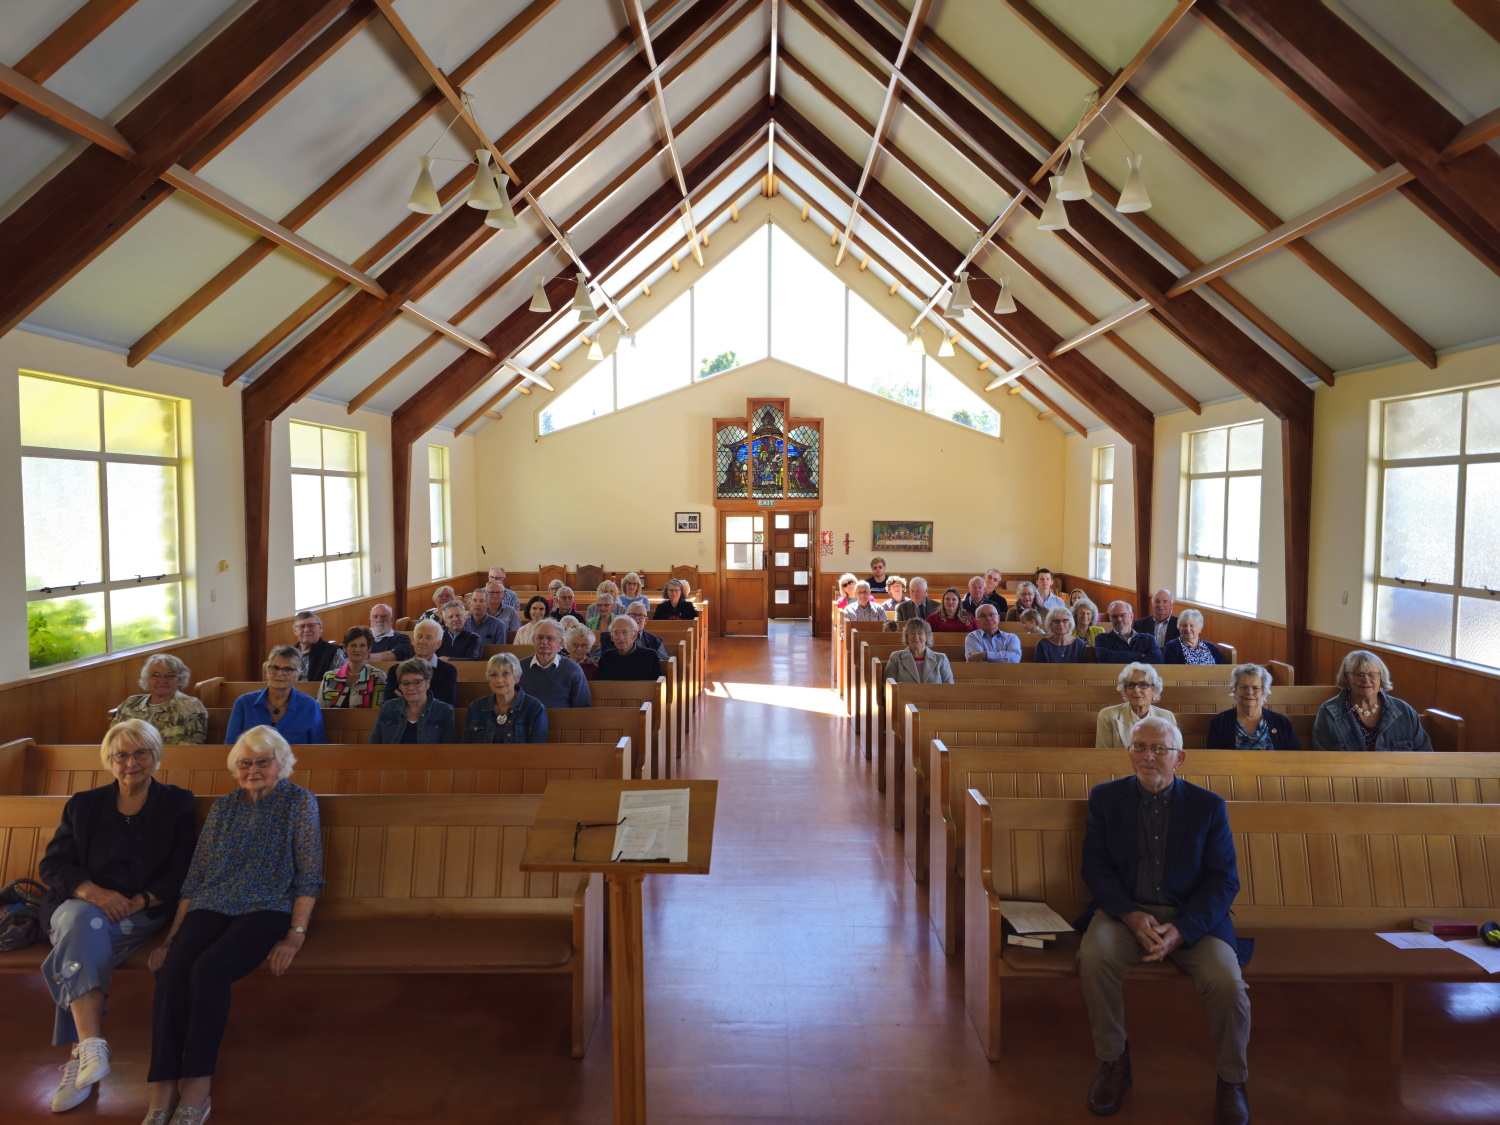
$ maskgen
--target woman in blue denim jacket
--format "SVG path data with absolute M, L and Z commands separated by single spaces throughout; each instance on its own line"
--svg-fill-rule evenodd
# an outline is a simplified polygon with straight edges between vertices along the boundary
M 1340 694 L 1322 705 L 1315 719 L 1313 731 L 1314 749 L 1326 751 L 1408 751 L 1429 752 L 1433 749 L 1416 711 L 1406 702 L 1388 694 L 1392 686 L 1387 668 L 1375 654 L 1355 649 L 1344 658 L 1336 679 Z
M 545 743 L 548 739 L 548 719 L 546 707 L 537 698 L 520 689 L 521 669 L 519 660 L 511 653 L 500 653 L 490 658 L 486 669 L 491 692 L 469 704 L 462 740 L 466 743 Z
M 455 741 L 455 714 L 452 706 L 433 697 L 430 691 L 432 668 L 424 659 L 414 658 L 397 665 L 393 677 L 397 685 L 397 696 L 383 703 L 369 742 L 391 744 L 399 743 L 430 744 L 451 743 Z

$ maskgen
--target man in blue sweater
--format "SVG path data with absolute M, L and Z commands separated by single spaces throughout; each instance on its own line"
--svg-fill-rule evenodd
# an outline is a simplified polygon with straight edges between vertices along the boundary
M 1229 912 L 1239 889 L 1235 848 L 1223 798 L 1175 776 L 1185 760 L 1179 728 L 1161 718 L 1149 717 L 1133 724 L 1128 750 L 1133 775 L 1100 784 L 1090 791 L 1080 874 L 1094 897 L 1078 960 L 1095 1050 L 1102 1066 L 1088 1094 L 1088 1109 L 1101 1116 L 1118 1112 L 1133 1078 L 1125 1028 L 1122 984 L 1125 974 L 1138 963 L 1170 961 L 1192 979 L 1205 1005 L 1218 1068 L 1214 1125 L 1248 1125 L 1250 1120 L 1246 1090 L 1250 1007 L 1240 967 L 1249 957 L 1235 933 Z
M 1122 601 L 1113 601 L 1108 607 L 1108 616 L 1113 629 L 1096 637 L 1094 643 L 1096 661 L 1102 663 L 1128 663 L 1141 662 L 1154 664 L 1164 662 L 1163 654 L 1152 634 L 1133 630 L 1134 615 L 1132 606 Z
M 591 706 L 591 692 L 583 670 L 572 660 L 560 655 L 563 643 L 561 626 L 555 621 L 544 620 L 536 626 L 533 637 L 535 656 L 524 662 L 520 686 L 527 693 L 535 697 L 546 707 L 569 708 Z

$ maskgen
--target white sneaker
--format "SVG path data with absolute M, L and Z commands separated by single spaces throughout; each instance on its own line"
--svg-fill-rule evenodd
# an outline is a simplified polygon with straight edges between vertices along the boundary
M 111 1071 L 110 1058 L 110 1051 L 107 1041 L 98 1037 L 83 1039 L 78 1045 L 77 1052 L 79 1068 L 76 1080 L 79 1089 L 84 1089 L 107 1077 Z
M 62 1077 L 52 1099 L 51 1107 L 53 1113 L 62 1113 L 72 1109 L 87 1100 L 92 1090 L 91 1085 L 79 1089 L 76 1082 L 80 1064 L 76 1056 L 72 1058 L 62 1068 Z

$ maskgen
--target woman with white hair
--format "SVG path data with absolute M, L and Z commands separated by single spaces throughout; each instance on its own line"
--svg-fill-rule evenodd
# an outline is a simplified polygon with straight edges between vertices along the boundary
M 179 658 L 164 653 L 159 653 L 148 657 L 141 671 L 139 683 L 144 693 L 130 696 L 117 708 L 111 725 L 133 720 L 146 721 L 159 732 L 164 745 L 201 744 L 207 742 L 208 712 L 201 701 L 184 693 L 182 689 L 190 684 L 190 670 Z
M 272 726 L 289 742 L 300 744 L 320 744 L 326 742 L 324 723 L 319 706 L 312 696 L 296 689 L 295 685 L 303 670 L 297 647 L 286 645 L 273 647 L 262 666 L 267 688 L 237 697 L 231 710 L 225 741 L 233 744 L 246 731 L 260 725 Z M 428 629 L 438 629 L 433 623 L 423 623 Z
M 569 659 L 578 665 L 583 672 L 586 680 L 593 681 L 598 671 L 598 665 L 591 655 L 596 647 L 596 637 L 592 628 L 581 626 L 572 626 L 564 630 L 564 650 Z
M 1364 649 L 1349 652 L 1342 662 L 1336 680 L 1340 694 L 1321 705 L 1314 722 L 1313 736 L 1314 749 L 1328 751 L 1432 751 L 1432 745 L 1415 709 L 1403 700 L 1389 694 L 1392 685 L 1387 668 L 1378 656 Z
M 53 1046 L 71 1045 L 72 1051 L 52 1100 L 52 1112 L 65 1112 L 86 1100 L 95 1085 L 110 1073 L 110 1049 L 101 1032 L 113 969 L 170 922 L 192 855 L 196 834 L 192 792 L 154 780 L 164 743 L 156 727 L 141 719 L 125 719 L 112 725 L 100 746 L 101 761 L 115 778 L 110 784 L 73 794 L 65 804 L 58 827 L 39 865 L 39 876 L 50 888 L 40 907 L 40 925 L 53 947 L 40 968 L 55 1005 Z
M 1036 644 L 1033 650 L 1033 661 L 1037 663 L 1077 663 L 1082 661 L 1088 647 L 1083 640 L 1073 636 L 1074 617 L 1068 609 L 1054 608 L 1048 611 L 1045 621 L 1047 632 Z
M 1021 614 L 1029 610 L 1036 610 L 1040 616 L 1042 608 L 1042 603 L 1037 589 L 1034 583 L 1028 581 L 1019 584 L 1015 598 L 1015 603 L 1007 612 L 1005 620 L 1009 622 L 1020 622 Z
M 1157 672 L 1148 664 L 1136 662 L 1126 665 L 1117 678 L 1117 688 L 1125 702 L 1104 708 L 1098 714 L 1096 724 L 1096 748 L 1121 749 L 1129 746 L 1131 729 L 1136 722 L 1149 716 L 1177 725 L 1174 713 L 1154 705 L 1163 690 L 1163 682 Z
M 202 830 L 167 940 L 150 955 L 149 967 L 156 975 L 150 1068 L 151 1104 L 143 1125 L 200 1125 L 210 1114 L 210 1084 L 228 1017 L 232 984 L 268 961 L 272 974 L 282 976 L 302 948 L 318 890 L 322 884 L 320 820 L 316 797 L 289 780 L 296 762 L 289 744 L 275 729 L 260 725 L 245 732 L 228 752 L 227 763 L 238 787 L 214 801 Z
M 885 677 L 899 682 L 952 684 L 954 680 L 950 662 L 946 654 L 934 650 L 930 647 L 933 629 L 926 621 L 914 618 L 906 622 L 902 633 L 907 646 L 893 653 L 887 662 L 884 671 Z
M 619 607 L 614 594 L 606 591 L 601 591 L 596 596 L 592 611 L 588 616 L 586 622 L 587 628 L 591 630 L 608 629 L 613 617 L 624 613 L 625 609 Z
M 1204 621 L 1202 613 L 1195 609 L 1185 609 L 1177 617 L 1178 637 L 1168 642 L 1164 649 L 1164 663 L 1202 665 L 1228 663 L 1223 653 L 1215 644 L 1200 639 Z
M 1301 750 L 1300 741 L 1288 717 L 1264 707 L 1265 700 L 1272 695 L 1272 678 L 1268 669 L 1252 663 L 1237 665 L 1231 672 L 1231 695 L 1236 706 L 1213 716 L 1210 722 L 1206 743 L 1206 749 L 1241 750 Z
M 525 692 L 520 686 L 522 671 L 520 662 L 513 653 L 499 653 L 489 659 L 486 670 L 491 693 L 474 700 L 468 707 L 462 742 L 469 743 L 543 743 L 548 742 L 548 717 L 546 707 L 535 697 Z
M 635 572 L 628 572 L 621 581 L 619 595 L 615 600 L 615 611 L 617 615 L 624 615 L 632 604 L 639 602 L 650 608 L 649 598 L 644 592 L 644 583 L 639 573 Z M 608 628 L 607 622 L 603 627 Z
M 843 617 L 845 621 L 883 621 L 887 619 L 886 611 L 873 602 L 871 584 L 865 580 L 858 580 L 855 586 L 855 600 L 843 609 Z

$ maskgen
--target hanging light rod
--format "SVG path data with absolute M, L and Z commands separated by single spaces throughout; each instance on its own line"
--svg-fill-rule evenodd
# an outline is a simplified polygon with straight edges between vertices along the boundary
M 1019 192 L 1006 205 L 1000 214 L 986 230 L 978 236 L 973 246 L 954 271 L 955 275 L 965 270 L 981 249 L 995 237 L 1006 222 L 1022 204 L 1025 194 Z M 954 282 L 946 281 L 929 300 L 911 324 L 910 328 L 915 329 L 936 306 L 943 294 Z
M 1001 374 L 984 387 L 986 391 L 994 390 L 1004 384 L 1018 382 L 1021 376 L 1041 365 L 1041 359 L 1030 359 Z

